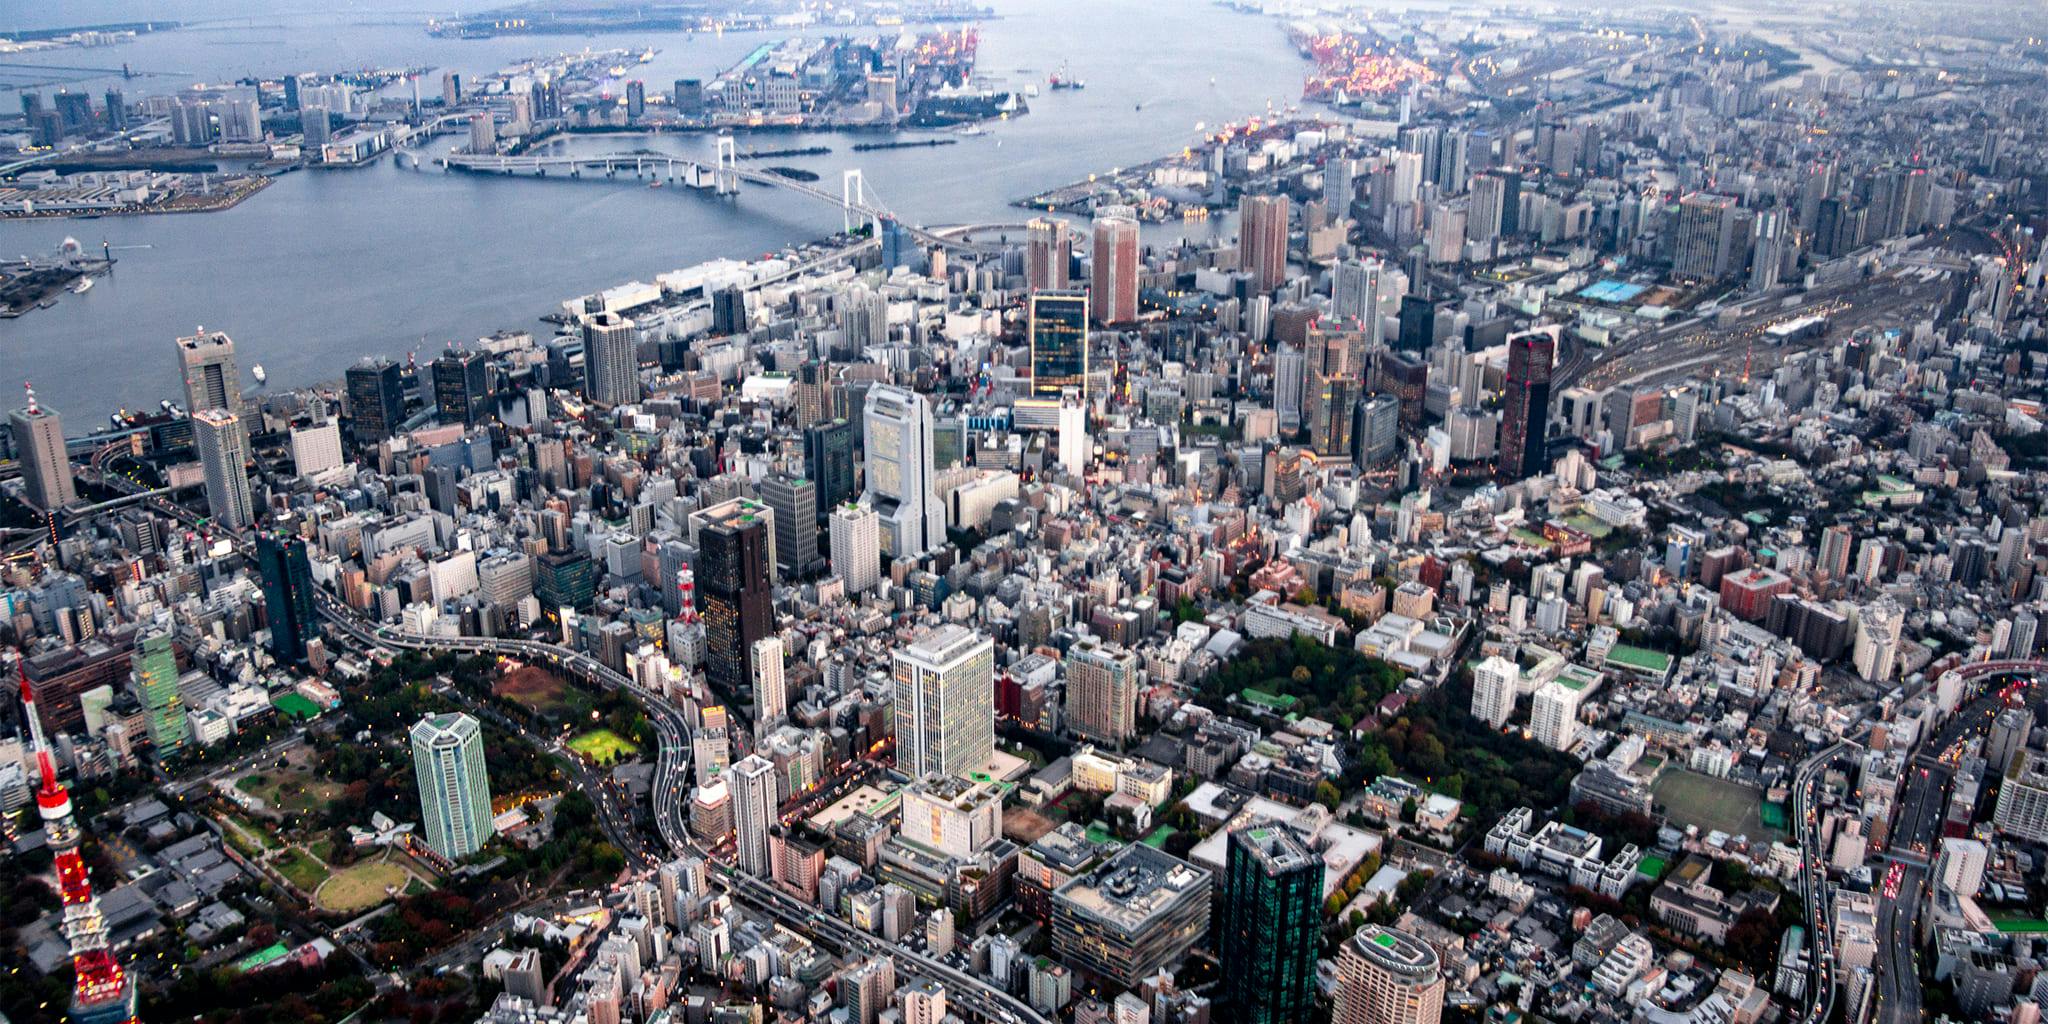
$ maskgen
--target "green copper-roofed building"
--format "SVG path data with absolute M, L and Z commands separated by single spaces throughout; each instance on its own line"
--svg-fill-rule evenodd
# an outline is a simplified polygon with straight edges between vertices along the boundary
M 1291 830 L 1274 824 L 1242 828 L 1230 833 L 1216 946 L 1225 969 L 1222 978 L 1227 1018 L 1254 1024 L 1282 1024 L 1309 1019 L 1313 1005 L 1314 980 L 1321 919 L 1322 862 Z

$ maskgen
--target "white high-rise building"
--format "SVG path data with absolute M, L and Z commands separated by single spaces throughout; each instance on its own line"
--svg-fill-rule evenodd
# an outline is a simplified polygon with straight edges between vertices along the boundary
M 328 421 L 293 429 L 290 433 L 290 443 L 295 472 L 301 476 L 317 475 L 339 467 L 343 464 L 344 457 L 338 422 Z
M 898 770 L 913 778 L 931 775 L 963 776 L 986 768 L 993 751 L 993 640 L 961 625 L 949 623 L 934 628 L 894 655 L 894 709 Z
M 626 405 L 639 401 L 641 394 L 637 352 L 636 327 L 632 320 L 610 312 L 599 312 L 583 316 L 581 323 L 584 345 L 584 395 L 589 401 L 606 406 Z
M 1872 682 L 1887 682 L 1895 674 L 1903 621 L 1903 611 L 1894 600 L 1885 598 L 1859 609 L 1852 660 L 1860 676 Z
M 994 784 L 947 776 L 931 776 L 901 789 L 901 833 L 905 838 L 956 857 L 970 858 L 1001 836 L 1003 791 Z
M 1532 701 L 1531 732 L 1536 741 L 1557 750 L 1568 751 L 1578 743 L 1580 729 L 1578 716 L 1581 703 L 1588 694 L 1587 684 L 1560 678 L 1546 682 L 1535 690 Z
M 247 441 L 239 416 L 222 408 L 213 407 L 192 414 L 193 440 L 201 461 L 204 479 L 204 488 L 211 516 L 229 529 L 239 529 L 254 523 L 255 511 L 246 469 Z
M 1379 306 L 1381 263 L 1375 259 L 1353 259 L 1340 262 L 1333 271 L 1332 300 L 1332 317 L 1347 329 L 1355 325 L 1368 331 L 1372 349 L 1381 341 Z
M 1495 729 L 1504 728 L 1513 711 L 1520 682 L 1520 668 L 1516 663 L 1494 654 L 1474 668 L 1471 713 Z
M 1338 986 L 1332 1019 L 1335 1024 L 1439 1024 L 1445 987 L 1439 958 L 1432 947 L 1407 933 L 1369 925 L 1340 946 L 1337 968 Z
M 1057 422 L 1057 450 L 1060 467 L 1069 474 L 1080 476 L 1085 474 L 1088 466 L 1090 442 L 1087 426 L 1088 410 L 1078 395 L 1068 394 L 1061 398 Z
M 449 860 L 460 860 L 481 848 L 492 833 L 492 815 L 481 728 L 476 719 L 464 713 L 442 714 L 426 716 L 410 730 L 426 844 Z
M 1940 884 L 1962 897 L 1974 897 L 1980 889 L 1988 863 L 1988 847 L 1979 840 L 1951 836 L 1942 839 L 1937 871 Z
M 753 646 L 754 686 L 757 722 L 764 727 L 785 717 L 787 709 L 784 644 L 779 636 L 770 635 L 757 640 Z
M 846 504 L 833 509 L 828 519 L 829 553 L 833 571 L 843 579 L 849 596 L 863 594 L 875 588 L 880 581 L 880 517 L 873 509 L 858 505 Z
M 894 557 L 916 557 L 945 543 L 945 510 L 934 489 L 933 420 L 930 402 L 920 394 L 893 385 L 877 385 L 869 391 L 865 405 L 866 497 L 863 503 L 873 507 L 881 518 L 884 549 Z
M 737 841 L 737 865 L 743 872 L 762 877 L 769 876 L 771 868 L 771 851 L 768 829 L 777 823 L 777 805 L 774 763 L 758 754 L 753 754 L 730 766 L 724 776 L 732 788 L 732 812 Z
M 947 1011 L 946 990 L 941 984 L 927 979 L 918 979 L 905 986 L 901 991 L 903 1003 L 903 1024 L 939 1024 L 948 1019 Z

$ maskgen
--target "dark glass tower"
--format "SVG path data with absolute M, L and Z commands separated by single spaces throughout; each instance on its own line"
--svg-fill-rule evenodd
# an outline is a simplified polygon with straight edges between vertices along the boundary
M 1511 483 L 1543 473 L 1555 343 L 1549 334 L 1529 332 L 1510 338 L 1497 473 L 1497 478 L 1504 483 Z
M 472 425 L 484 415 L 488 394 L 486 353 L 450 348 L 432 364 L 433 399 L 442 422 Z
M 318 622 L 314 604 L 313 583 L 304 539 L 292 536 L 280 536 L 265 532 L 257 537 L 257 560 L 263 583 L 272 654 L 281 662 L 299 664 L 306 660 L 308 643 L 318 635 Z
M 345 393 L 354 436 L 359 443 L 374 442 L 391 436 L 404 421 L 404 393 L 400 365 L 387 359 L 365 361 L 348 369 L 345 374 Z
M 769 563 L 767 521 L 734 502 L 717 511 L 700 529 L 698 539 L 700 550 L 695 569 L 705 625 L 707 677 L 711 685 L 729 698 L 745 693 L 752 680 L 751 662 L 753 643 L 767 634 L 772 624 L 772 587 Z
M 837 505 L 855 497 L 853 426 L 848 420 L 842 418 L 807 426 L 805 430 L 805 450 L 808 476 L 817 486 L 816 505 L 821 516 Z
M 1079 292 L 1038 292 L 1031 297 L 1029 328 L 1033 397 L 1058 400 L 1064 388 L 1079 388 L 1086 395 L 1086 380 L 1089 369 L 1088 296 Z
M 1313 992 L 1321 913 L 1323 869 L 1321 860 L 1291 831 L 1279 825 L 1258 825 L 1230 833 L 1217 944 L 1223 971 L 1223 994 L 1230 1008 L 1222 1018 L 1252 1024 L 1288 1024 L 1309 1019 L 1314 1006 Z

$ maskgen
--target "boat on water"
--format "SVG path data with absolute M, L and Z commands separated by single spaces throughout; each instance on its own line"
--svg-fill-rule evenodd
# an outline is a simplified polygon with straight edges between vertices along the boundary
M 980 125 L 971 123 L 962 126 L 956 129 L 956 134 L 963 136 L 979 136 L 985 134 L 986 130 Z
M 1055 90 L 1077 90 L 1085 88 L 1085 82 L 1071 75 L 1068 70 L 1066 63 L 1062 62 L 1060 68 L 1049 76 L 1049 87 Z
M 267 373 L 262 365 L 256 364 L 251 367 L 251 374 L 256 383 L 260 385 L 267 383 Z
M 82 277 L 69 289 L 75 294 L 82 294 L 91 289 L 94 285 L 94 280 L 89 277 Z

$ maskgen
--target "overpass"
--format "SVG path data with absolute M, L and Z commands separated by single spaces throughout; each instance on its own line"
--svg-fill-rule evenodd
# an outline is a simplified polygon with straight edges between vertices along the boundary
M 489 154 L 449 153 L 435 160 L 446 169 L 471 173 L 545 177 L 551 173 L 580 179 L 586 172 L 613 180 L 626 173 L 654 184 L 676 183 L 726 196 L 738 195 L 740 182 L 782 188 L 841 208 L 844 228 L 851 232 L 857 224 L 868 224 L 879 238 L 881 221 L 888 220 L 902 225 L 913 238 L 926 245 L 967 252 L 1000 252 L 1002 245 L 968 241 L 959 230 L 934 231 L 905 223 L 872 195 L 859 168 L 844 171 L 840 195 L 765 167 L 743 165 L 729 135 L 718 139 L 718 162 L 712 166 L 689 158 L 652 153 L 574 154 Z

